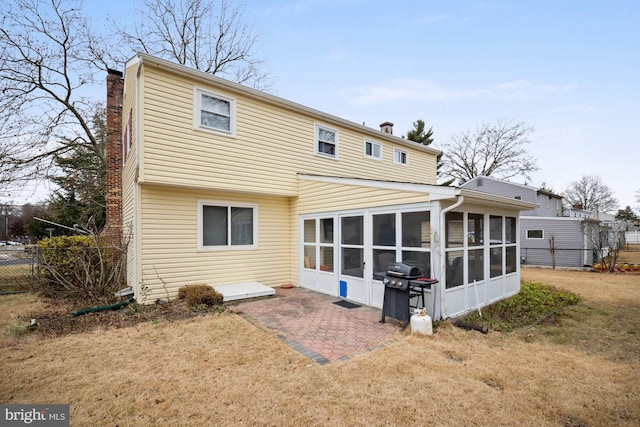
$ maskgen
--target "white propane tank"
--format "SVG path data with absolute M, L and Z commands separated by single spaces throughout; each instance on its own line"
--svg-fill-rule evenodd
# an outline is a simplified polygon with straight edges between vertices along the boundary
M 433 332 L 432 325 L 432 321 L 431 317 L 427 314 L 425 310 L 421 310 L 421 311 L 411 316 L 410 320 L 411 326 L 411 331 L 415 333 L 426 335 L 431 335 Z

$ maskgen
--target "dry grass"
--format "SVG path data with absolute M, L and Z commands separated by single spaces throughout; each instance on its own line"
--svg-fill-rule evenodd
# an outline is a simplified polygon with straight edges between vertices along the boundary
M 28 289 L 31 278 L 31 265 L 27 264 L 21 264 L 17 265 L 0 265 L 0 292 L 4 292 Z
M 620 252 L 620 262 L 623 263 L 636 264 L 640 264 L 640 245 L 627 245 L 627 250 Z
M 640 422 L 640 349 L 636 332 L 640 327 L 640 274 L 604 274 L 536 269 L 523 269 L 523 280 L 542 282 L 578 293 L 585 302 L 569 309 L 551 325 L 540 325 L 508 334 L 494 332 L 484 335 L 442 324 L 431 337 L 402 334 L 394 344 L 350 360 L 320 367 L 297 353 L 270 334 L 232 313 L 211 314 L 187 320 L 149 322 L 133 327 L 71 335 L 53 339 L 3 339 L 0 349 L 0 403 L 70 403 L 72 425 L 172 425 L 246 425 L 269 426 L 327 425 L 365 426 L 459 425 L 526 426 L 637 426 Z M 0 321 L 5 324 L 41 302 L 31 296 L 1 297 Z
M 42 313 L 48 311 L 49 305 L 46 301 L 35 294 L 31 293 L 17 293 L 17 294 L 0 295 L 0 350 L 11 344 L 23 341 L 27 338 L 22 333 L 27 330 L 33 313 Z

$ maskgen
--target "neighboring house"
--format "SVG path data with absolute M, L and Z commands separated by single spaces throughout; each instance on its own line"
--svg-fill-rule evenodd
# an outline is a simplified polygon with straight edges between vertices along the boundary
M 477 177 L 465 183 L 462 187 L 536 203 L 540 206 L 532 210 L 521 212 L 520 219 L 521 264 L 566 267 L 581 267 L 590 265 L 598 259 L 597 248 L 601 238 L 601 225 L 599 220 L 594 218 L 592 213 L 575 207 L 564 210 L 562 203 L 563 197 L 546 190 L 489 177 Z
M 126 63 L 124 76 L 111 70 L 107 78 L 107 154 L 108 160 L 107 231 L 129 237 L 127 279 L 139 302 L 148 302 L 175 297 L 181 285 L 204 283 L 229 292 L 244 289 L 247 283 L 274 287 L 291 284 L 370 306 L 382 307 L 384 286 L 373 274 L 387 269 L 389 262 L 402 261 L 421 267 L 424 276 L 437 278 L 441 283 L 428 293 L 428 311 L 436 319 L 457 315 L 517 293 L 520 286 L 518 219 L 520 210 L 535 208 L 533 203 L 459 188 L 435 186 L 437 150 L 393 135 L 390 122 L 377 130 L 145 54 L 139 54 Z

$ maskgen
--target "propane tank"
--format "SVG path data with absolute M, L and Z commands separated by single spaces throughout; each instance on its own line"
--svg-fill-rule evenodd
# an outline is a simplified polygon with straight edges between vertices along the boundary
M 430 335 L 433 333 L 432 326 L 432 321 L 431 317 L 427 314 L 425 309 L 421 309 L 421 310 L 411 316 L 410 320 L 411 328 L 412 332 L 421 334 L 426 335 Z

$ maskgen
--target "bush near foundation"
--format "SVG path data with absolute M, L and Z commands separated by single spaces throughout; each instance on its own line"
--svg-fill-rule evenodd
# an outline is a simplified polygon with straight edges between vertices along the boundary
M 218 306 L 223 304 L 223 295 L 218 292 L 210 286 L 201 284 L 194 285 L 187 285 L 178 289 L 178 299 L 185 299 L 188 307 L 198 307 L 203 305 L 208 306 Z
M 100 236 L 92 235 L 90 236 L 61 236 L 45 239 L 39 242 L 37 250 L 39 263 L 42 274 L 39 283 L 38 289 L 47 296 L 68 298 L 86 302 L 109 302 L 116 299 L 113 293 L 125 287 L 125 249 L 108 244 Z

